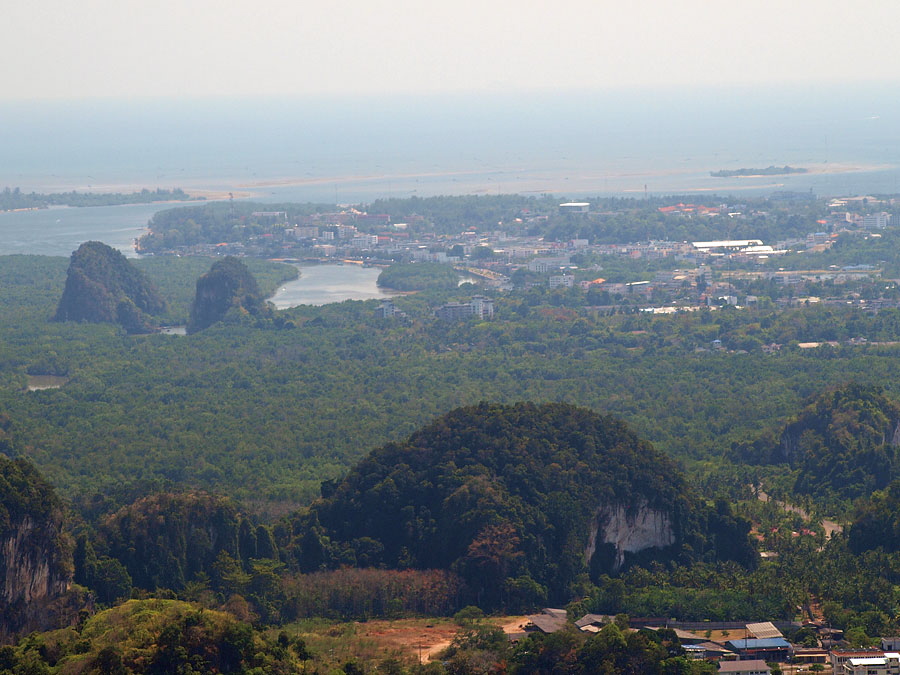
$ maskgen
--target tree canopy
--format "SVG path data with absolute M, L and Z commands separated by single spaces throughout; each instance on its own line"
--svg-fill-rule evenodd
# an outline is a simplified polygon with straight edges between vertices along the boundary
M 350 556 L 360 565 L 456 569 L 480 594 L 481 603 L 494 604 L 516 593 L 535 596 L 565 597 L 567 586 L 588 569 L 585 553 L 592 527 L 606 527 L 611 508 L 621 507 L 633 515 L 650 509 L 671 524 L 673 538 L 631 555 L 634 559 L 671 558 L 724 554 L 751 565 L 755 559 L 749 545 L 739 546 L 749 529 L 706 512 L 673 462 L 636 436 L 622 421 L 571 405 L 521 403 L 508 406 L 484 403 L 451 411 L 412 435 L 405 443 L 392 443 L 374 451 L 356 466 L 342 483 L 323 487 L 324 500 L 312 506 L 313 517 L 334 546 L 330 556 Z M 617 553 L 613 545 L 600 542 L 590 568 L 597 573 L 610 571 Z M 732 540 L 733 548 L 717 550 L 716 533 Z
M 129 333 L 143 333 L 152 331 L 152 321 L 145 315 L 158 315 L 165 311 L 165 303 L 156 288 L 142 272 L 131 264 L 120 252 L 101 242 L 91 241 L 83 244 L 72 254 L 64 290 L 55 315 L 56 321 L 78 321 L 120 323 Z

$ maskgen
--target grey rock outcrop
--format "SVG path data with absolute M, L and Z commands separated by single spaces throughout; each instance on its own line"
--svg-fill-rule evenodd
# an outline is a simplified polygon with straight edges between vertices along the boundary
M 14 636 L 37 630 L 45 630 L 69 623 L 84 605 L 86 598 L 79 592 L 71 592 L 72 572 L 72 548 L 70 540 L 63 531 L 63 514 L 61 506 L 52 489 L 29 463 L 19 460 L 11 460 L 0 454 L 0 643 L 10 641 Z
M 675 543 L 676 539 L 669 514 L 651 508 L 645 503 L 634 509 L 628 509 L 623 505 L 608 505 L 598 509 L 592 523 L 585 554 L 585 562 L 588 566 L 596 551 L 598 544 L 610 544 L 615 548 L 615 554 L 612 569 L 617 572 L 624 566 L 626 553 L 636 553 L 652 548 L 663 549 Z

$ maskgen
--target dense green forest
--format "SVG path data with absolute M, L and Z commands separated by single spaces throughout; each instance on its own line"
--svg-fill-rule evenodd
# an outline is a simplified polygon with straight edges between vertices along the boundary
M 735 444 L 756 438 L 761 430 L 776 429 L 812 395 L 840 383 L 881 384 L 892 394 L 896 347 L 873 345 L 797 350 L 790 342 L 860 336 L 883 342 L 900 338 L 900 313 L 890 309 L 871 315 L 852 308 L 767 309 L 660 316 L 641 314 L 597 315 L 584 311 L 584 292 L 533 290 L 497 300 L 496 320 L 441 325 L 430 318 L 428 295 L 406 296 L 395 301 L 415 319 L 399 323 L 374 318 L 375 303 L 351 302 L 283 311 L 267 328 L 239 324 L 212 328 L 188 337 L 157 335 L 125 339 L 111 326 L 48 322 L 63 291 L 66 260 L 10 256 L 1 267 L 3 304 L 9 320 L 2 325 L 0 404 L 13 420 L 24 451 L 67 494 L 137 480 L 163 479 L 251 498 L 261 505 L 308 503 L 322 480 L 340 478 L 351 464 L 381 442 L 402 439 L 418 426 L 452 408 L 481 401 L 566 401 L 620 416 L 657 447 L 685 461 L 721 466 L 719 459 Z M 160 258 L 138 261 L 166 299 L 172 319 L 185 321 L 198 277 L 209 270 L 210 260 Z M 63 389 L 23 393 L 27 374 L 55 374 L 71 378 Z M 748 353 L 706 351 L 713 339 Z M 757 348 L 772 341 L 787 347 L 770 355 Z M 263 294 L 273 291 L 277 274 L 261 285 Z M 269 266 L 294 275 L 293 266 Z M 437 304 L 454 297 L 442 294 L 431 301 Z
M 900 404 L 886 395 L 880 387 L 863 387 L 856 384 L 824 391 L 787 424 L 778 436 L 768 433 L 755 441 L 739 444 L 733 448 L 735 457 L 746 462 L 785 464 L 796 471 L 791 493 L 803 495 L 814 495 L 819 504 L 833 506 L 842 502 L 846 504 L 886 487 L 897 474 L 897 451 L 900 444 Z
M 324 501 L 313 506 L 313 515 L 333 544 L 344 544 L 360 566 L 374 566 L 454 569 L 476 593 L 481 607 L 565 601 L 576 578 L 591 571 L 593 577 L 639 559 L 734 559 L 747 566 L 756 564 L 756 554 L 745 538 L 750 524 L 740 525 L 727 514 L 705 509 L 671 460 L 641 441 L 618 420 L 564 404 L 502 406 L 483 404 L 450 412 L 399 444 L 390 444 L 370 454 L 338 485 L 323 486 Z M 592 525 L 603 528 L 616 509 L 657 514 L 672 534 L 643 553 L 620 551 L 611 543 L 599 543 L 586 561 L 584 535 Z M 366 533 L 366 545 L 359 545 L 359 533 Z
M 0 467 L 10 479 L 38 487 L 9 494 L 32 495 L 56 514 L 68 504 L 68 530 L 59 540 L 61 559 L 73 561 L 75 588 L 87 588 L 104 611 L 70 629 L 34 636 L 0 652 L 4 669 L 54 673 L 70 664 L 100 672 L 157 672 L 188 662 L 199 672 L 338 667 L 326 654 L 310 651 L 296 633 L 265 630 L 309 617 L 355 618 L 448 615 L 471 603 L 520 612 L 567 600 L 573 617 L 585 612 L 704 619 L 793 619 L 814 603 L 832 626 L 845 628 L 855 645 L 900 628 L 900 547 L 894 540 L 898 489 L 893 480 L 898 393 L 894 381 L 900 311 L 837 307 L 725 309 L 667 316 L 591 310 L 588 291 L 525 289 L 495 298 L 495 320 L 437 324 L 429 309 L 470 290 L 430 290 L 396 299 L 408 318 L 390 321 L 375 317 L 376 301 L 271 312 L 263 322 L 244 314 L 188 336 L 129 336 L 113 325 L 49 321 L 63 293 L 68 260 L 14 255 L 0 265 L 0 302 L 9 320 L 0 325 L 0 447 L 16 460 Z M 533 637 L 512 648 L 481 627 L 461 633 L 434 672 L 462 672 L 474 662 L 503 662 L 528 673 L 543 659 L 563 659 L 575 673 L 586 663 L 643 664 L 641 672 L 692 672 L 675 643 L 645 635 Z M 661 555 L 631 556 L 624 568 L 584 565 L 575 542 L 599 502 L 611 497 L 674 505 L 679 544 Z M 215 260 L 159 257 L 133 262 L 157 287 L 172 321 L 186 321 L 200 280 Z M 292 266 L 245 260 L 262 298 L 298 272 Z M 60 390 L 25 391 L 28 375 L 64 375 Z M 811 519 L 756 498 L 757 487 L 805 507 Z M 826 538 L 817 518 L 837 514 L 849 527 Z M 870 342 L 802 349 L 796 343 L 866 337 Z M 747 541 L 749 524 L 758 547 L 775 555 L 759 564 Z M 774 341 L 783 347 L 769 354 L 759 347 Z M 427 669 L 407 663 L 397 672 Z
M 91 616 L 77 626 L 30 636 L 16 647 L 0 647 L 0 673 L 36 673 L 75 672 L 113 674 L 138 673 L 150 675 L 169 675 L 176 673 L 297 673 L 310 655 L 304 644 L 287 636 L 269 637 L 253 630 L 249 624 L 238 620 L 228 612 L 199 608 L 188 603 L 169 599 L 130 600 Z
M 156 213 L 148 224 L 150 232 L 139 239 L 139 248 L 144 251 L 164 250 L 193 244 L 244 241 L 251 237 L 272 231 L 270 225 L 253 216 L 253 212 L 285 212 L 290 219 L 323 211 L 333 210 L 334 206 L 311 204 L 263 204 L 243 201 L 233 202 L 212 202 L 199 206 L 190 206 L 164 210 Z
M 447 290 L 455 288 L 458 284 L 459 276 L 455 270 L 447 265 L 436 263 L 415 263 L 417 264 L 393 265 L 383 270 L 378 277 L 378 286 L 403 291 L 416 291 L 434 289 L 442 289 Z
M 317 659 L 297 637 L 264 635 L 258 629 L 308 616 L 365 617 L 450 613 L 471 600 L 521 611 L 555 598 L 521 573 L 527 568 L 540 579 L 542 565 L 555 583 L 567 576 L 557 544 L 574 544 L 563 525 L 578 522 L 579 500 L 628 498 L 653 499 L 656 506 L 673 499 L 689 509 L 678 517 L 692 519 L 704 510 L 669 461 L 638 440 L 619 422 L 568 406 L 483 406 L 455 411 L 410 437 L 405 445 L 389 444 L 359 464 L 342 485 L 323 486 L 324 501 L 268 526 L 256 524 L 228 498 L 193 492 L 155 492 L 132 501 L 135 493 L 73 503 L 74 524 L 80 531 L 74 553 L 75 579 L 91 588 L 100 602 L 115 606 L 72 628 L 35 636 L 0 655 L 13 668 L 41 662 L 51 667 L 86 659 L 112 659 L 132 672 L 159 672 L 147 663 L 190 661 L 202 670 L 214 668 L 231 638 L 216 632 L 221 620 L 239 632 L 245 648 L 238 660 Z M 832 626 L 845 629 L 855 644 L 868 644 L 873 636 L 896 630 L 900 555 L 873 537 L 880 520 L 895 518 L 896 484 L 860 507 L 847 537 L 836 535 L 824 544 L 820 532 L 794 536 L 802 518 L 745 494 L 736 507 L 768 534 L 763 544 L 779 555 L 772 562 L 698 559 L 697 534 L 716 535 L 709 543 L 725 554 L 747 531 L 747 521 L 720 501 L 702 517 L 719 525 L 686 534 L 681 551 L 635 559 L 619 574 L 588 577 L 573 567 L 564 597 L 574 597 L 568 611 L 702 619 L 789 618 L 815 598 Z M 428 519 L 428 504 L 415 495 L 427 493 L 432 481 L 437 488 L 454 492 L 442 501 L 459 512 L 434 514 L 449 545 L 461 537 L 466 556 L 447 571 L 352 569 L 378 564 L 398 536 L 407 538 L 414 556 L 416 538 L 428 532 L 427 522 L 403 524 L 396 533 L 378 525 L 378 508 L 400 506 L 411 498 L 409 515 Z M 459 633 L 446 659 L 528 659 L 529 652 L 496 644 L 487 627 Z M 569 631 L 553 638 L 533 637 L 522 643 L 538 650 L 562 648 L 576 669 L 587 648 L 598 659 L 627 659 L 626 651 Z M 16 494 L 50 490 L 36 473 L 21 462 L 0 464 L 0 476 L 17 484 Z M 123 636 L 113 654 L 100 626 L 112 618 Z M 148 593 L 192 602 L 165 600 L 119 602 L 129 596 L 146 597 Z M 341 570 L 320 571 L 334 554 Z M 149 643 L 131 643 L 167 630 Z M 668 657 L 681 655 L 676 640 Z M 257 631 L 233 618 L 254 622 Z M 491 600 L 499 585 L 506 592 Z
M 795 619 L 818 615 L 859 646 L 900 629 L 897 455 L 900 389 L 894 377 L 900 340 L 900 309 L 837 305 L 779 306 L 774 282 L 758 280 L 740 289 L 768 299 L 741 309 L 725 306 L 666 316 L 637 311 L 626 302 L 612 308 L 597 289 L 530 287 L 525 279 L 508 293 L 477 289 L 494 298 L 495 319 L 438 323 L 432 308 L 476 293 L 448 266 L 397 266 L 400 276 L 420 267 L 455 283 L 412 283 L 423 291 L 394 299 L 403 317 L 377 317 L 377 300 L 276 311 L 262 301 L 298 268 L 260 260 L 155 256 L 128 262 L 158 288 L 160 323 L 193 324 L 189 335 L 128 335 L 119 325 L 51 320 L 65 291 L 69 260 L 13 255 L 0 260 L 0 438 L 2 503 L 0 536 L 26 511 L 54 523 L 60 574 L 71 574 L 76 598 L 92 597 L 100 612 L 59 632 L 38 634 L 0 652 L 0 672 L 160 672 L 189 663 L 197 672 L 360 672 L 306 645 L 291 623 L 324 617 L 339 620 L 451 615 L 469 603 L 500 611 L 528 612 L 548 603 L 568 606 L 571 618 L 586 612 L 695 619 Z M 396 666 L 396 672 L 465 672 L 477 662 L 527 673 L 554 659 L 566 673 L 601 667 L 656 672 L 693 672 L 672 636 L 612 630 L 590 638 L 574 632 L 507 645 L 489 626 L 462 631 L 438 664 Z M 632 554 L 601 543 L 589 561 L 579 537 L 609 503 L 657 509 L 671 518 L 673 542 Z M 701 237 L 712 225 L 664 216 L 624 199 L 590 220 L 557 215 L 533 225 L 550 237 L 578 235 L 614 240 L 628 223 Z M 457 199 L 386 202 L 371 210 L 452 221 L 462 208 L 499 221 L 554 207 L 553 200 Z M 877 237 L 841 236 L 831 250 L 759 265 L 791 268 L 872 260 L 892 269 L 895 231 Z M 218 226 L 241 227 L 253 206 L 235 204 L 161 215 L 177 231 L 185 217 L 200 218 L 190 237 L 218 236 Z M 803 233 L 820 213 L 820 205 L 806 204 L 767 215 L 758 225 Z M 634 281 L 674 263 L 625 259 L 602 262 L 609 278 Z M 59 375 L 61 388 L 28 391 L 29 377 Z M 146 641 L 111 640 L 114 625 Z

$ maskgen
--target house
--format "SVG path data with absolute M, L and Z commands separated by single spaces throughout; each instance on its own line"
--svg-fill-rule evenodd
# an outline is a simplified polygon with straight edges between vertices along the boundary
M 399 317 L 404 318 L 406 317 L 406 313 L 398 309 L 390 299 L 382 300 L 380 307 L 376 308 L 375 312 L 375 316 L 379 318 L 388 318 Z
M 733 661 L 721 661 L 719 664 L 719 673 L 728 673 L 732 675 L 769 675 L 771 670 L 764 660 L 757 659 L 753 660 Z
M 538 631 L 547 634 L 555 632 L 564 628 L 567 622 L 567 614 L 565 609 L 545 608 L 541 614 L 527 616 L 528 622 L 525 627 L 526 632 L 533 632 Z
M 865 229 L 883 229 L 891 223 L 891 213 L 882 212 L 880 213 L 868 214 L 863 217 L 862 224 Z
M 528 262 L 526 266 L 529 271 L 541 274 L 543 274 L 558 270 L 565 266 L 570 265 L 570 256 L 560 256 L 558 257 L 538 257 Z
M 588 613 L 574 623 L 581 632 L 592 633 L 597 633 L 605 626 L 613 622 L 615 618 L 608 615 L 592 614 Z

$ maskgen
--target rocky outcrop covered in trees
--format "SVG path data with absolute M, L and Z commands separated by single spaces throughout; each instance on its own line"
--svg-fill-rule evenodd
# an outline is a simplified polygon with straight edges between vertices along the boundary
M 487 403 L 452 411 L 400 443 L 392 443 L 372 452 L 340 483 L 323 485 L 323 500 L 313 505 L 299 549 L 302 561 L 396 568 L 452 569 L 463 577 L 482 606 L 513 605 L 566 599 L 568 586 L 580 575 L 613 573 L 633 563 L 652 560 L 735 559 L 752 566 L 756 557 L 747 539 L 749 525 L 726 510 L 713 510 L 696 498 L 675 463 L 638 438 L 622 421 L 571 405 L 525 403 L 508 406 Z
M 72 254 L 65 287 L 54 317 L 56 321 L 82 321 L 94 323 L 118 323 L 129 333 L 145 333 L 154 331 L 155 325 L 152 315 L 157 315 L 165 311 L 165 303 L 152 283 L 118 251 L 101 242 L 91 241 L 83 244 Z
M 257 316 L 265 312 L 266 305 L 258 288 L 256 280 L 244 264 L 236 258 L 230 256 L 215 262 L 209 271 L 198 279 L 196 286 L 196 294 L 192 305 L 187 329 L 189 333 L 196 333 L 231 315 L 238 319 L 243 315 Z

